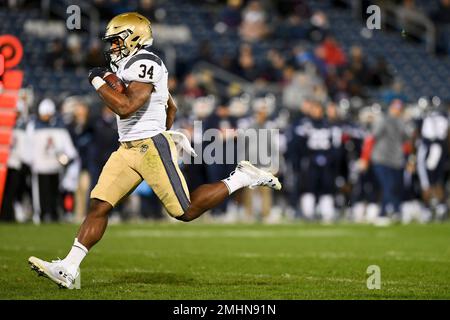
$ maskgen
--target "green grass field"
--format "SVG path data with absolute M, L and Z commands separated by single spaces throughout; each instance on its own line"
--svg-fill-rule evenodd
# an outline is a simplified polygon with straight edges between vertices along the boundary
M 89 254 L 82 266 L 81 290 L 61 290 L 54 284 L 30 271 L 26 259 L 31 255 L 46 259 L 65 257 L 78 227 L 74 225 L 46 225 L 38 227 L 30 225 L 0 225 L 0 299 L 450 299 L 450 224 L 395 226 L 380 228 L 369 226 L 343 225 L 329 226 L 297 224 L 283 225 L 214 225 L 199 223 L 181 224 L 166 224 L 135 224 L 113 225 L 109 227 L 104 238 Z M 369 290 L 366 285 L 367 275 L 366 270 L 369 265 L 378 265 L 381 269 L 381 290 Z

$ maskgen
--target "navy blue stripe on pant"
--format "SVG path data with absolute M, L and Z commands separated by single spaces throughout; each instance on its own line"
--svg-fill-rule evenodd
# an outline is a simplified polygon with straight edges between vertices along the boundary
M 152 137 L 155 146 L 160 156 L 167 174 L 169 178 L 171 185 L 183 210 L 185 211 L 190 207 L 190 202 L 185 192 L 180 178 L 174 164 L 171 152 L 169 143 L 166 138 L 162 133 Z

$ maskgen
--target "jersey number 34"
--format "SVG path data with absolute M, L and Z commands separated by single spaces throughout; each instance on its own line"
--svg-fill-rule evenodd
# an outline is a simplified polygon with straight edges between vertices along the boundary
M 140 67 L 142 69 L 142 73 L 138 75 L 141 78 L 146 78 L 147 75 L 149 79 L 152 79 L 153 77 L 153 66 L 151 66 L 147 71 L 147 65 L 143 64 L 141 64 Z

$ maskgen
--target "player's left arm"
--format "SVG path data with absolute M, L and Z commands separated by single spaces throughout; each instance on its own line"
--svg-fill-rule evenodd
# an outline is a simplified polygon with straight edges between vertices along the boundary
M 166 130 L 169 130 L 172 126 L 174 122 L 176 113 L 178 108 L 172 97 L 169 92 L 169 96 L 167 104 L 166 115 Z

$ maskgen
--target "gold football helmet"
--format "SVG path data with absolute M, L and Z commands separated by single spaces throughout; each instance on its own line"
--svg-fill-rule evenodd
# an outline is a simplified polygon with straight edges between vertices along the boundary
M 103 38 L 104 41 L 110 42 L 111 48 L 105 52 L 107 59 L 112 67 L 118 68 L 118 62 L 122 59 L 135 53 L 142 47 L 146 45 L 152 45 L 153 41 L 151 23 L 146 17 L 136 12 L 130 12 L 115 16 L 108 24 L 106 28 L 106 32 Z

